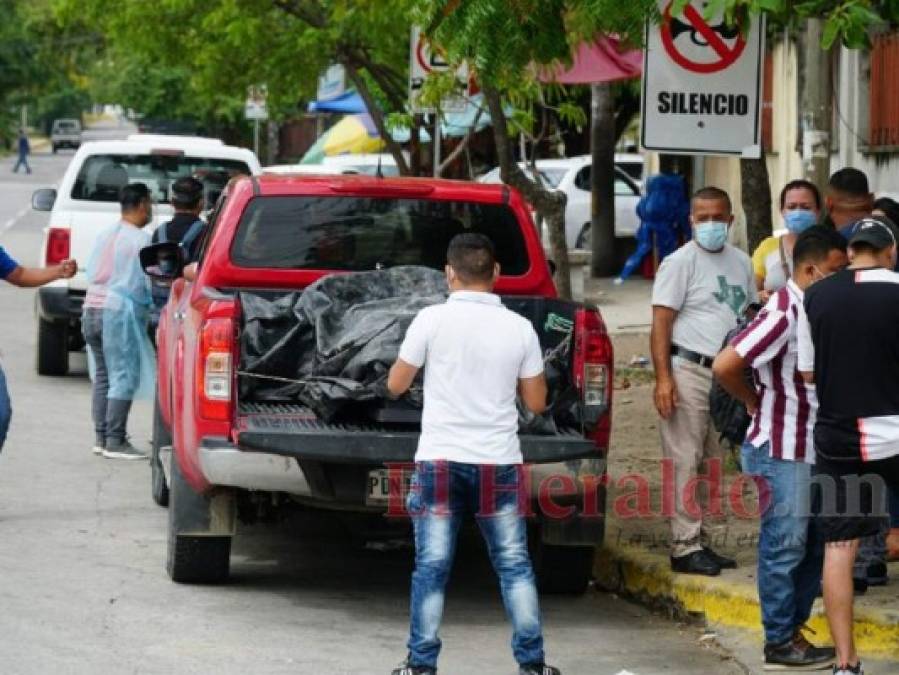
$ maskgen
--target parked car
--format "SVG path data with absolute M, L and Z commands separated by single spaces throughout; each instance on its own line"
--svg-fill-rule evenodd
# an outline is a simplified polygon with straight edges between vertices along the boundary
M 76 119 L 58 119 L 53 122 L 51 129 L 51 140 L 52 152 L 55 153 L 62 148 L 67 148 L 78 149 L 82 141 L 82 129 L 80 120 Z
M 264 173 L 297 173 L 308 174 L 312 173 L 325 174 L 347 174 L 376 175 L 380 166 L 381 175 L 385 177 L 395 177 L 399 175 L 399 170 L 392 155 L 385 153 L 380 154 L 349 154 L 324 157 L 320 164 L 291 164 L 271 165 L 263 168 Z
M 78 261 L 79 271 L 74 278 L 51 283 L 39 289 L 36 296 L 37 325 L 36 366 L 40 375 L 63 375 L 68 372 L 68 353 L 83 348 L 80 326 L 81 310 L 87 286 L 86 269 L 97 235 L 105 228 L 119 219 L 119 190 L 129 183 L 143 182 L 149 187 L 154 199 L 154 221 L 151 227 L 171 218 L 170 191 L 173 182 L 183 176 L 192 175 L 204 181 L 209 191 L 221 190 L 223 179 L 236 174 L 258 174 L 261 168 L 255 155 L 249 150 L 224 145 L 220 140 L 136 134 L 125 140 L 84 143 L 75 154 L 57 188 L 40 189 L 33 194 L 32 203 L 33 209 L 51 212 L 38 260 L 49 266 L 69 257 Z
M 545 350 L 562 355 L 557 375 L 550 378 L 551 398 L 562 391 L 570 394 L 565 407 L 582 415 L 580 425 L 520 435 L 523 455 L 531 470 L 534 500 L 550 475 L 571 488 L 555 492 L 557 505 L 576 507 L 568 518 L 539 509 L 532 537 L 536 573 L 542 590 L 583 592 L 590 578 L 594 548 L 604 533 L 606 459 L 611 429 L 612 345 L 597 308 L 559 299 L 537 234 L 520 193 L 501 186 L 434 179 L 268 175 L 234 182 L 217 207 L 209 240 L 190 281 L 171 270 L 172 292 L 158 328 L 158 384 L 151 463 L 153 500 L 169 508 L 167 572 L 177 582 L 222 582 L 228 577 L 231 543 L 239 517 L 288 504 L 360 514 L 384 514 L 388 506 L 389 463 L 412 463 L 420 430 L 420 408 L 408 407 L 394 417 L 385 400 L 366 408 L 364 419 L 344 418 L 332 423 L 285 391 L 258 393 L 259 382 L 287 382 L 303 376 L 305 357 L 299 346 L 295 311 L 304 288 L 328 276 L 409 265 L 443 271 L 447 243 L 457 232 L 474 231 L 489 235 L 496 244 L 503 275 L 495 288 L 508 307 L 531 320 Z M 141 257 L 147 274 L 161 275 L 161 265 L 181 256 L 178 245 L 162 244 L 144 250 Z M 282 352 L 263 359 L 268 375 L 256 375 L 260 331 Z M 362 322 L 369 306 L 364 302 L 342 313 Z M 260 296 L 272 310 L 259 313 Z M 310 302 L 316 307 L 331 306 L 324 300 Z
M 590 186 L 592 161 L 589 155 L 570 158 L 537 160 L 536 167 L 546 187 L 563 191 L 567 197 L 565 220 L 566 240 L 569 248 L 590 248 L 591 196 Z M 640 198 L 640 188 L 628 174 L 616 162 L 615 173 L 615 200 L 616 220 L 615 233 L 617 237 L 634 237 L 640 222 L 635 209 Z M 483 183 L 501 183 L 498 166 L 480 178 Z M 519 164 L 524 170 L 525 164 Z

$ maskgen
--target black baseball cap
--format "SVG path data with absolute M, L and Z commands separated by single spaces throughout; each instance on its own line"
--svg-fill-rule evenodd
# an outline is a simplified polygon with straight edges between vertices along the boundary
M 852 227 L 852 234 L 849 240 L 850 247 L 860 243 L 868 244 L 878 251 L 897 245 L 897 239 L 894 227 L 887 219 L 875 216 L 870 216 L 857 221 Z
M 203 184 L 198 180 L 190 176 L 186 176 L 178 179 L 172 184 L 172 201 L 177 206 L 193 206 L 200 202 L 203 194 Z

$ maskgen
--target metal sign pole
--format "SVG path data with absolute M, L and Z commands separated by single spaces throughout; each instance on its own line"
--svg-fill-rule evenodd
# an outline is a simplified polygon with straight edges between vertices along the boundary
M 254 152 L 258 158 L 259 155 L 259 120 L 257 117 L 254 121 Z
M 433 150 L 434 160 L 434 168 L 433 173 L 434 177 L 438 177 L 441 160 L 441 125 L 439 112 L 435 112 L 434 136 L 433 137 L 434 146 Z

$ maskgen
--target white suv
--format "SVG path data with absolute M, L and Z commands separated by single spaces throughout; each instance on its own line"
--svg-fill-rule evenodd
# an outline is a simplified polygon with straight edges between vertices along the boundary
M 191 137 L 134 134 L 123 141 L 101 141 L 84 143 L 75 154 L 58 188 L 37 190 L 32 197 L 33 209 L 50 212 L 49 224 L 45 231 L 40 258 L 42 264 L 53 265 L 66 258 L 75 258 L 80 269 L 74 278 L 55 282 L 39 289 L 36 302 L 38 325 L 36 365 L 40 375 L 65 375 L 68 370 L 68 353 L 83 348 L 80 324 L 82 306 L 87 286 L 86 267 L 98 234 L 120 218 L 119 191 L 127 184 L 141 182 L 148 186 L 154 198 L 154 219 L 151 229 L 171 218 L 170 191 L 175 179 L 192 175 L 205 183 L 207 202 L 216 196 L 230 177 L 239 174 L 259 175 L 261 167 L 254 153 L 246 149 L 224 145 L 220 140 Z

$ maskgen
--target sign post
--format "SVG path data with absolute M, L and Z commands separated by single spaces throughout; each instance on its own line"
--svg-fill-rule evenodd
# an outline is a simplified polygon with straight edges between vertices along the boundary
M 450 71 L 450 66 L 440 54 L 432 49 L 418 27 L 413 27 L 411 35 L 410 60 L 410 79 L 409 84 L 411 109 L 416 113 L 423 113 L 434 112 L 429 108 L 421 106 L 418 101 L 424 82 L 430 73 L 438 73 Z M 467 66 L 463 64 L 456 69 L 456 74 L 458 94 L 454 96 L 445 98 L 441 103 L 442 111 L 453 112 L 463 112 L 467 105 L 467 99 L 469 80 Z
M 248 87 L 247 98 L 245 104 L 245 118 L 254 122 L 254 152 L 258 157 L 259 151 L 259 123 L 268 119 L 266 100 L 267 96 L 267 89 L 265 85 Z
M 703 15 L 704 1 L 691 0 L 680 15 L 673 15 L 674 0 L 659 0 L 662 23 L 648 26 L 644 63 L 641 142 L 644 149 L 672 154 L 731 155 L 752 158 L 761 158 L 761 110 L 764 43 L 764 18 L 746 15 L 746 24 L 728 25 L 722 15 L 707 18 Z

